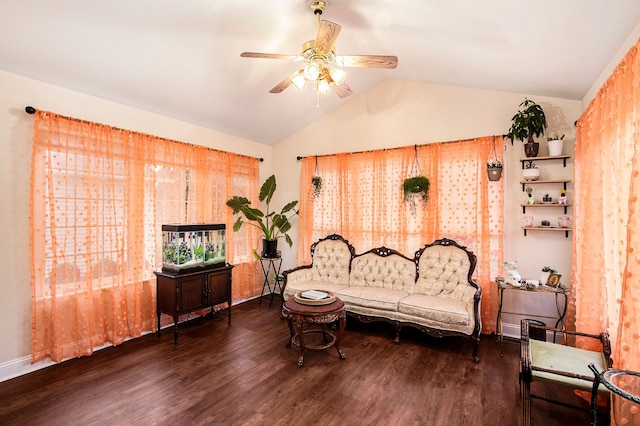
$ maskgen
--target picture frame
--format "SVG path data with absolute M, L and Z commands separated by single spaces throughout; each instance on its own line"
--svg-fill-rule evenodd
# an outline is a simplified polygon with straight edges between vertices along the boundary
M 561 274 L 553 273 L 551 273 L 548 278 L 546 284 L 548 286 L 553 287 L 557 287 L 560 283 Z

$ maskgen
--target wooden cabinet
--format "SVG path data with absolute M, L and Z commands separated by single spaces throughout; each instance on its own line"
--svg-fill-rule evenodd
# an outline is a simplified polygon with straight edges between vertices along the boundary
M 231 315 L 232 273 L 233 265 L 227 264 L 223 267 L 192 272 L 173 273 L 169 272 L 155 272 L 157 279 L 157 294 L 156 292 L 158 325 L 157 333 L 160 337 L 160 319 L 162 313 L 172 315 L 174 322 L 174 343 L 178 344 L 178 320 L 180 315 L 204 309 L 210 308 L 209 316 L 214 316 L 214 306 L 225 303 L 228 305 L 228 325 L 231 321 Z

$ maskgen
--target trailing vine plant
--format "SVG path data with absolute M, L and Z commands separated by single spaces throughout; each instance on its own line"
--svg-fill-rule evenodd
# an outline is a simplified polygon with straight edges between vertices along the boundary
M 425 207 L 428 200 L 428 192 L 430 184 L 428 177 L 423 176 L 419 165 L 417 153 L 417 145 L 414 145 L 414 158 L 409 173 L 409 177 L 404 180 L 403 185 L 403 201 L 408 204 L 412 215 L 416 215 L 417 204 L 421 202 Z
M 320 197 L 323 184 L 323 178 L 319 175 L 318 166 L 318 159 L 316 155 L 315 162 L 315 166 L 313 175 L 311 179 L 312 183 L 312 198 L 315 200 Z

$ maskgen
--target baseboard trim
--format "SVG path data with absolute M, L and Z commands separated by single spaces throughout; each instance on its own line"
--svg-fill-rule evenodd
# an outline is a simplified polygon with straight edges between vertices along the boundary
M 0 383 L 44 368 L 57 364 L 49 359 L 47 359 L 31 365 L 31 355 L 26 356 L 0 363 Z M 259 295 L 257 296 L 238 300 L 233 302 L 232 306 L 260 297 Z M 95 352 L 114 345 L 108 343 L 98 348 L 94 348 L 94 352 Z M 172 327 L 171 324 L 162 328 Z M 60 362 L 66 362 L 69 359 L 66 359 Z M 151 332 L 147 332 L 142 335 L 146 335 Z M 130 338 L 124 341 L 132 340 Z

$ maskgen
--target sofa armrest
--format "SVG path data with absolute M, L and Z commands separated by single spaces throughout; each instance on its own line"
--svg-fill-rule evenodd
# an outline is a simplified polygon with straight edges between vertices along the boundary
M 286 288 L 289 283 L 296 283 L 305 281 L 309 281 L 311 278 L 312 265 L 304 265 L 288 270 L 284 271 L 282 274 L 284 278 L 284 282 L 282 288 L 282 295 L 284 298 L 284 293 Z

